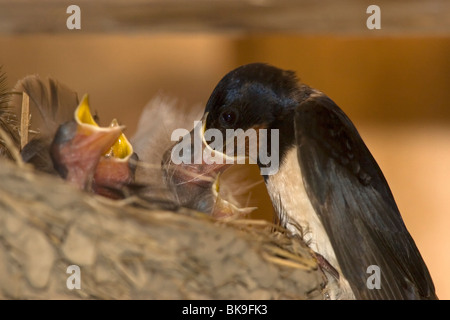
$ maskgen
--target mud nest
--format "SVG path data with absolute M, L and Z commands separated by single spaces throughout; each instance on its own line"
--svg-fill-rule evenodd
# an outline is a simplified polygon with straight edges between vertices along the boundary
M 309 250 L 299 239 L 287 236 L 285 232 L 264 221 L 242 219 L 227 221 L 216 221 L 204 214 L 181 208 L 168 209 L 162 205 L 134 198 L 118 201 L 114 201 L 80 191 L 58 178 L 35 171 L 26 165 L 0 158 L 0 298 L 27 299 L 321 299 L 324 278 Z M 73 274 L 67 268 L 73 264 L 79 267 L 78 279 L 81 289 L 69 289 Z

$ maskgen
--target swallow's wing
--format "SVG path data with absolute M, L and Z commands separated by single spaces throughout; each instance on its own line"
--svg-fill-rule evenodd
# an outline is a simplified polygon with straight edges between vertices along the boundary
M 351 121 L 333 101 L 323 94 L 314 94 L 297 108 L 295 118 L 296 138 L 298 146 L 298 157 L 307 193 L 328 234 L 343 274 L 350 283 L 357 299 L 436 299 L 433 283 L 427 268 L 414 242 L 404 224 L 392 194 L 382 172 Z M 368 288 L 367 283 L 373 283 L 372 272 L 368 267 L 374 265 L 379 267 L 381 278 L 380 289 Z

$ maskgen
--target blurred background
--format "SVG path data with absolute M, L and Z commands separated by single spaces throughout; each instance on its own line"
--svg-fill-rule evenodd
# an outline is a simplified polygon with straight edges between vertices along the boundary
M 450 21 L 450 5 L 448 1 L 397 1 L 393 3 L 378 1 L 381 11 L 381 30 L 368 30 L 366 8 L 372 3 L 361 1 L 349 1 L 338 6 L 331 1 L 324 1 L 319 7 L 312 1 L 193 1 L 188 7 L 180 1 L 74 1 L 81 7 L 81 30 L 68 30 L 66 26 L 68 1 L 0 1 L 0 63 L 8 76 L 8 84 L 12 88 L 16 81 L 29 74 L 54 77 L 82 95 L 89 92 L 92 107 L 107 124 L 114 117 L 127 127 L 126 135 L 133 136 L 140 113 L 148 101 L 159 94 L 177 98 L 180 106 L 202 109 L 218 81 L 229 71 L 240 65 L 252 62 L 266 62 L 282 68 L 295 70 L 302 81 L 330 96 L 351 118 L 386 176 L 407 226 L 428 266 L 441 299 L 450 299 L 450 231 Z M 260 207 L 251 217 L 271 219 L 272 209 L 263 183 L 259 183 L 242 197 L 251 205 Z M 249 165 L 246 184 L 261 180 L 257 168 Z

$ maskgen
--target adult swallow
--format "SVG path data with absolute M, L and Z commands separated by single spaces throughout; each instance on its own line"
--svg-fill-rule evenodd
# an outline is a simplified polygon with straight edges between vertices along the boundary
M 329 284 L 326 294 L 332 299 L 437 299 L 433 282 L 424 261 L 406 227 L 387 182 L 380 168 L 351 121 L 339 107 L 325 94 L 299 82 L 294 72 L 282 70 L 266 64 L 256 63 L 239 67 L 225 75 L 215 88 L 207 103 L 204 116 L 206 129 L 218 129 L 224 133 L 229 129 L 267 129 L 269 137 L 274 131 L 279 133 L 278 149 L 279 167 L 276 173 L 263 175 L 274 208 L 283 226 L 293 233 L 300 233 L 326 270 Z M 370 265 L 379 268 L 379 289 L 368 285 Z M 268 167 L 258 156 L 258 164 L 261 170 Z

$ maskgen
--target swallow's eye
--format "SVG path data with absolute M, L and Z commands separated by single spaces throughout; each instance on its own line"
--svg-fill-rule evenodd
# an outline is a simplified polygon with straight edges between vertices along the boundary
M 233 110 L 225 110 L 227 111 L 223 111 L 220 115 L 220 120 L 223 126 L 228 127 L 230 127 L 234 125 L 237 121 L 237 113 Z

